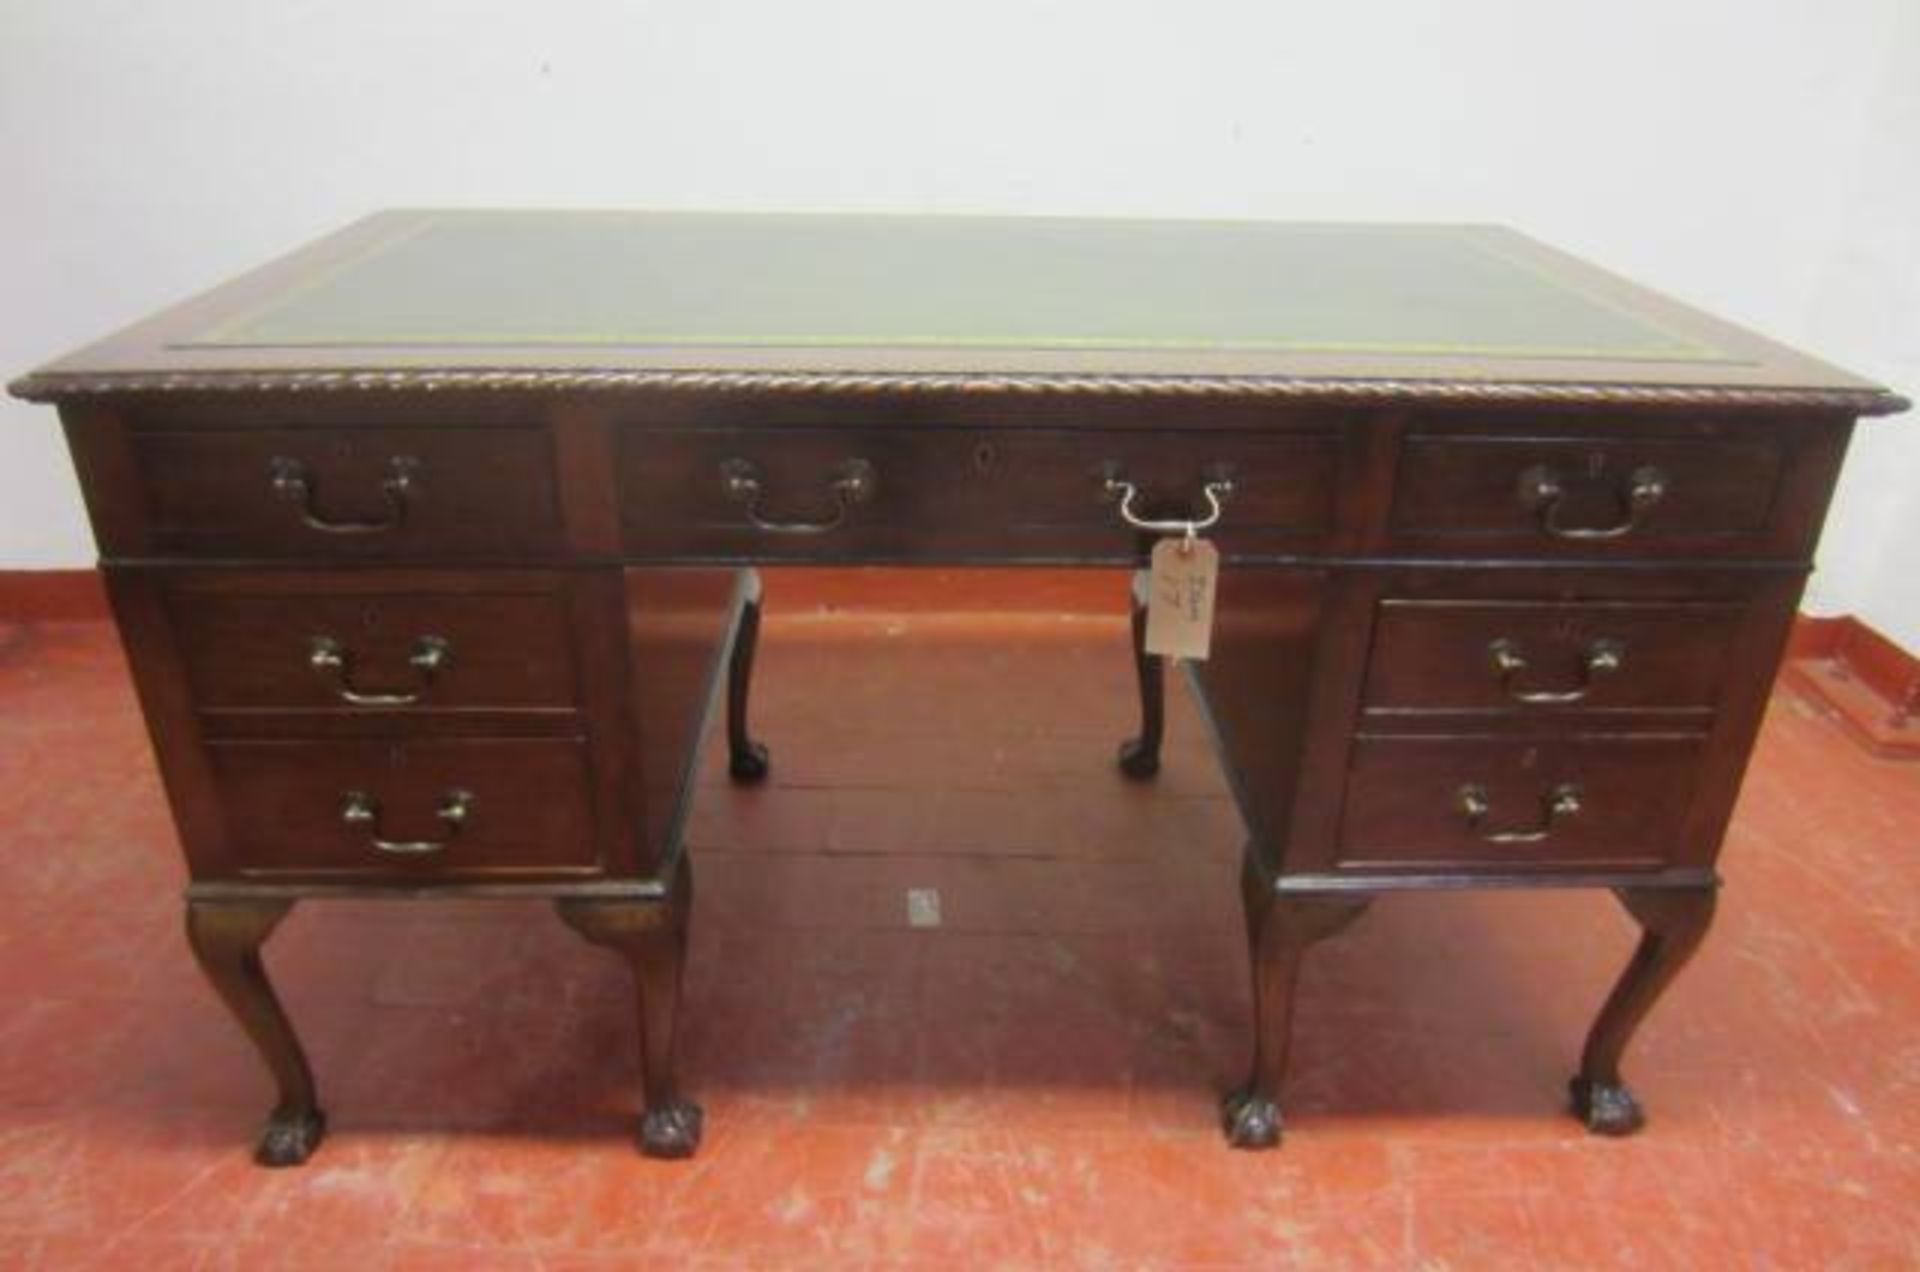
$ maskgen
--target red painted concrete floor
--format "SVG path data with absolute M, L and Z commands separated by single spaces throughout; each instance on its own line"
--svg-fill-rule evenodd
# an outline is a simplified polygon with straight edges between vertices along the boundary
M 774 612 L 765 635 L 757 724 L 775 752 L 776 784 L 737 793 L 711 762 L 692 831 L 699 883 L 682 1058 L 687 1085 L 708 1109 L 708 1143 L 691 1164 L 643 1161 L 629 1146 L 635 1044 L 623 972 L 534 904 L 310 904 L 289 919 L 268 954 L 315 1061 L 334 1131 L 306 1169 L 265 1173 L 247 1159 L 269 1086 L 191 965 L 177 928 L 181 870 L 118 650 L 102 624 L 0 629 L 0 1263 L 10 1267 L 418 1267 L 733 1266 L 1884 1267 L 1920 1265 L 1920 843 L 1920 767 L 1869 759 L 1797 700 L 1777 699 L 1726 855 L 1727 892 L 1716 932 L 1646 1030 L 1628 1068 L 1654 1119 L 1637 1140 L 1590 1140 L 1562 1111 L 1563 1089 L 1588 1017 L 1631 946 L 1632 929 L 1604 896 L 1407 896 L 1388 900 L 1308 963 L 1286 1148 L 1257 1156 L 1226 1151 L 1215 1132 L 1214 1095 L 1241 1072 L 1250 1011 L 1234 882 L 1238 830 L 1183 694 L 1176 695 L 1165 774 L 1149 789 L 1116 778 L 1111 751 L 1131 722 L 1130 670 L 1119 619 L 826 617 Z M 944 926 L 909 928 L 905 890 L 938 888 Z

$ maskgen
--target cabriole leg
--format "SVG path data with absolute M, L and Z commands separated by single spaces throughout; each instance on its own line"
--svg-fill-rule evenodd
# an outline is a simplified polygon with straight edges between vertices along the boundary
M 260 948 L 294 904 L 286 899 L 194 899 L 186 905 L 187 936 L 197 962 L 274 1075 L 280 1095 L 257 1145 L 254 1159 L 265 1167 L 285 1167 L 304 1163 L 324 1137 L 325 1115 L 318 1106 L 311 1068 L 262 964 Z
M 1146 653 L 1145 642 L 1147 617 L 1146 574 L 1138 573 L 1135 577 L 1131 601 L 1131 637 L 1141 708 L 1141 729 L 1139 735 L 1123 742 L 1119 752 L 1119 766 L 1126 776 L 1139 780 L 1151 778 L 1158 772 L 1164 731 L 1165 668 L 1163 657 Z
M 759 580 L 756 575 L 750 583 L 750 593 L 743 607 L 728 667 L 727 727 L 730 775 L 736 782 L 749 783 L 762 781 L 769 773 L 770 759 L 767 747 L 749 737 L 748 712 L 753 666 L 761 621 L 761 593 Z
M 674 1072 L 675 1033 L 687 941 L 687 911 L 690 900 L 690 874 L 684 862 L 676 869 L 674 890 L 668 900 L 609 900 L 564 898 L 555 903 L 560 917 L 586 940 L 613 950 L 627 961 L 634 976 L 641 1042 L 642 1080 L 645 1108 L 640 1127 L 640 1145 L 645 1155 L 663 1158 L 690 1158 L 698 1147 L 702 1129 L 702 1109 L 678 1093 Z
M 1709 886 L 1681 888 L 1620 888 L 1615 893 L 1643 930 L 1641 940 L 1593 1025 L 1583 1053 L 1580 1070 L 1570 1083 L 1573 1110 L 1591 1132 L 1613 1136 L 1629 1135 L 1644 1125 L 1645 1114 L 1619 1072 L 1623 1055 L 1638 1026 L 1696 950 L 1707 931 L 1714 912 L 1717 890 Z
M 1253 975 L 1255 1044 L 1251 1074 L 1246 1084 L 1223 1101 L 1225 1135 L 1234 1147 L 1251 1149 L 1277 1147 L 1283 1134 L 1280 1094 L 1288 1063 L 1295 994 L 1302 960 L 1309 947 L 1341 931 L 1364 912 L 1372 897 L 1354 893 L 1278 893 L 1258 863 L 1255 847 L 1248 846 L 1243 891 Z

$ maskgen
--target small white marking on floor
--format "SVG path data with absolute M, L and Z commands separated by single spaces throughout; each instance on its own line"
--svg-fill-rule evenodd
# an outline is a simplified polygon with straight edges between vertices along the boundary
M 909 888 L 906 893 L 908 922 L 911 927 L 930 928 L 941 926 L 941 902 L 938 890 L 930 888 Z

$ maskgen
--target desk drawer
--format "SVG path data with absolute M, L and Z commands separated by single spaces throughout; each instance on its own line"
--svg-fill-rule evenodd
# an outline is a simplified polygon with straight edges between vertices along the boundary
M 1779 438 L 1563 437 L 1451 435 L 1414 436 L 1405 442 L 1400 461 L 1391 523 L 1398 537 L 1443 537 L 1465 552 L 1497 545 L 1524 552 L 1563 551 L 1614 553 L 1681 546 L 1724 551 L 1751 550 L 1768 535 L 1783 468 L 1783 448 Z
M 1380 603 L 1363 696 L 1365 710 L 1376 713 L 1456 712 L 1533 714 L 1638 711 L 1707 715 L 1714 709 L 1746 608 L 1738 603 L 1391 599 Z
M 1216 535 L 1225 543 L 1309 544 L 1333 528 L 1338 480 L 1338 443 L 1331 431 L 1265 435 L 1225 432 L 1156 435 L 1138 430 L 865 428 L 627 429 L 620 444 L 620 487 L 626 542 L 636 553 L 745 554 L 757 557 L 910 556 L 977 553 L 1058 557 L 1082 551 L 1129 559 L 1139 544 L 1106 484 L 1109 475 L 1136 487 L 1131 509 L 1142 519 L 1192 519 L 1206 515 L 1208 482 L 1231 482 Z
M 1701 738 L 1662 735 L 1543 739 L 1361 738 L 1354 743 L 1336 865 L 1344 871 L 1516 871 L 1656 868 L 1676 857 L 1705 747 Z
M 416 558 L 433 554 L 521 556 L 551 553 L 560 543 L 560 518 L 550 442 L 543 430 L 520 428 L 137 429 L 132 436 L 134 458 L 144 490 L 149 537 L 157 552 L 191 556 L 362 558 Z
M 171 583 L 166 599 L 196 706 L 205 711 L 312 711 L 385 712 L 409 715 L 448 711 L 574 709 L 578 696 L 566 600 L 557 583 L 533 576 L 522 589 L 495 583 L 492 590 L 478 590 L 491 576 L 416 576 L 360 572 L 341 575 L 210 576 Z
M 375 878 L 589 872 L 598 865 L 586 745 L 572 740 L 214 742 L 207 748 L 235 863 L 243 875 L 337 875 Z

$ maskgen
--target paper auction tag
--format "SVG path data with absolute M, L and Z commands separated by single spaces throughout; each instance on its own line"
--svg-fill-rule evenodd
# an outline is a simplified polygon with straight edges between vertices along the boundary
M 1148 610 L 1144 646 L 1149 654 L 1203 661 L 1209 654 L 1218 566 L 1218 551 L 1210 541 L 1192 536 L 1161 539 L 1153 548 L 1150 560 Z

